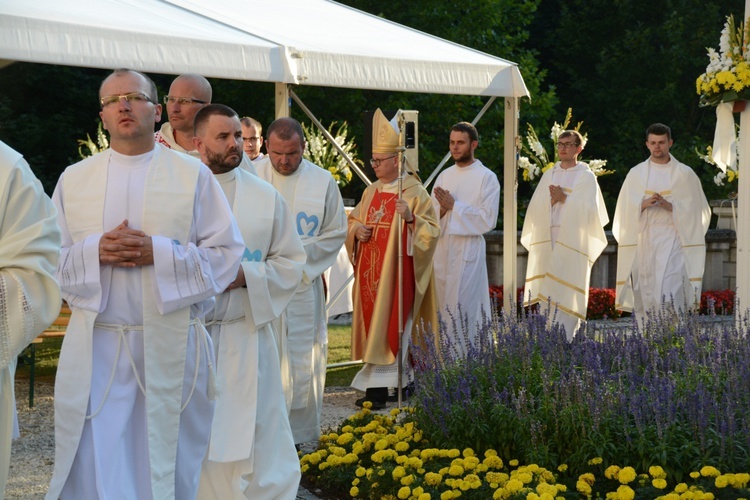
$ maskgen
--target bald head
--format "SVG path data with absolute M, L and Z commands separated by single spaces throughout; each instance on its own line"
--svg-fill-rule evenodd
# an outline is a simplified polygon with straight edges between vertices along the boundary
M 212 99 L 212 87 L 206 78 L 201 75 L 192 73 L 188 73 L 178 76 L 172 83 L 169 94 L 179 97 L 190 97 L 210 103 Z M 187 90 L 192 95 L 181 95 L 173 94 L 173 89 L 178 90 Z
M 175 78 L 170 87 L 166 105 L 168 117 L 178 143 L 182 140 L 191 141 L 193 134 L 193 123 L 196 113 L 203 107 L 211 103 L 212 93 L 211 85 L 203 76 L 195 74 L 185 74 Z

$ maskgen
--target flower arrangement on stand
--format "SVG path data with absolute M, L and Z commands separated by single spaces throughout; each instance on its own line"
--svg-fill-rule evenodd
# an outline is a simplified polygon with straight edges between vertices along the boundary
M 559 159 L 556 147 L 560 134 L 569 128 L 572 118 L 572 108 L 568 108 L 566 116 L 562 126 L 555 121 L 550 132 L 550 137 L 554 154 L 550 156 L 533 126 L 529 123 L 525 139 L 522 143 L 522 152 L 526 154 L 519 156 L 518 167 L 522 172 L 522 178 L 526 181 L 533 181 L 554 165 Z M 598 176 L 612 174 L 613 170 L 605 170 L 607 160 L 594 159 L 587 162 L 590 169 Z M 585 148 L 587 141 L 587 134 L 581 133 L 583 140 L 582 146 Z M 578 122 L 573 129 L 579 132 L 583 122 Z
M 317 127 L 313 126 L 308 127 L 302 124 L 307 144 L 304 154 L 304 158 L 328 170 L 337 182 L 340 188 L 346 186 L 352 178 L 352 173 L 346 160 Z M 363 162 L 357 158 L 356 145 L 353 140 L 348 138 L 348 124 L 344 121 L 334 132 L 334 127 L 337 122 L 332 122 L 327 130 L 342 150 L 359 166 L 364 166 Z
M 696 147 L 695 151 L 696 155 L 702 160 L 710 165 L 716 167 L 719 171 L 714 177 L 714 183 L 718 186 L 724 186 L 726 181 L 729 185 L 739 177 L 738 162 L 733 163 L 735 164 L 727 164 L 726 169 L 722 169 L 716 162 L 713 157 L 713 147 L 710 145 L 706 147 L 705 153 L 701 153 Z M 738 161 L 739 138 L 739 137 L 736 135 L 735 144 L 735 154 Z
M 717 118 L 713 147 L 707 148 L 707 155 L 698 154 L 702 159 L 722 170 L 713 180 L 718 185 L 723 185 L 724 178 L 731 182 L 738 174 L 737 168 L 738 138 L 733 112 L 744 110 L 746 100 L 750 99 L 750 37 L 745 23 L 736 24 L 734 16 L 728 16 L 720 37 L 719 53 L 713 48 L 707 48 L 709 61 L 705 71 L 696 79 L 696 91 L 699 96 L 699 106 L 715 106 Z
M 750 51 L 748 47 L 749 38 L 743 22 L 737 24 L 733 16 L 728 16 L 721 34 L 719 52 L 712 48 L 708 48 L 709 63 L 704 73 L 699 76 L 696 82 L 696 90 L 700 97 L 700 106 L 716 106 L 722 102 L 730 102 L 750 99 Z

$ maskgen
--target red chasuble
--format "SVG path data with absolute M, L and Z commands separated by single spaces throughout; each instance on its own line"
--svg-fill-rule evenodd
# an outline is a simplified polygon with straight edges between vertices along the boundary
M 395 224 L 395 207 L 397 194 L 377 191 L 373 197 L 366 216 L 366 226 L 373 228 L 373 234 L 368 242 L 359 244 L 355 266 L 356 278 L 361 285 L 361 302 L 366 335 L 369 336 L 371 320 L 374 311 L 381 275 L 386 257 L 387 245 L 392 224 Z M 406 246 L 408 229 L 404 224 L 402 237 L 403 273 L 404 278 L 403 297 L 403 315 L 404 325 L 414 302 L 415 288 L 413 257 L 407 255 Z M 378 304 L 378 309 L 391 311 L 388 329 L 388 340 L 391 351 L 395 356 L 398 351 L 398 289 L 394 287 L 391 293 L 381 295 L 388 304 Z M 398 266 L 391 266 L 390 271 L 398 275 Z M 392 281 L 398 287 L 398 280 L 395 275 Z M 398 259 L 395 254 L 392 259 Z

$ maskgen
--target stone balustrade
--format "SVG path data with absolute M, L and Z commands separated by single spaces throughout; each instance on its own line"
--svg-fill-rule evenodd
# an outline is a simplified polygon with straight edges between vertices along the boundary
M 706 236 L 707 250 L 704 276 L 703 289 L 708 290 L 735 289 L 736 285 L 736 238 L 735 231 L 730 229 L 710 229 Z M 611 233 L 607 231 L 608 244 L 595 264 L 592 270 L 590 286 L 596 288 L 615 288 L 617 257 L 617 243 Z M 501 285 L 503 280 L 503 231 L 491 231 L 485 235 L 487 246 L 487 258 L 489 281 L 490 285 Z M 520 243 L 520 231 L 516 243 L 518 286 L 522 285 L 525 277 L 528 253 Z

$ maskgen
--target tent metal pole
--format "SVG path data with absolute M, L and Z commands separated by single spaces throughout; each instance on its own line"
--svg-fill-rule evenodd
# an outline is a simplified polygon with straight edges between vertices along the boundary
M 348 285 L 354 278 L 354 274 L 350 274 L 341 287 L 328 302 L 326 306 L 326 312 L 328 312 L 333 305 L 341 298 L 345 292 Z
M 517 162 L 520 140 L 518 135 L 520 104 L 520 98 L 509 97 L 505 98 L 504 135 L 504 168 L 502 200 L 503 198 L 503 307 L 506 314 L 510 314 L 512 305 L 516 300 L 516 291 L 518 282 L 517 273 Z
M 289 85 L 281 82 L 275 82 L 275 115 L 276 119 L 290 116 Z
M 439 164 L 424 183 L 424 187 L 427 188 L 433 182 L 444 166 L 451 157 L 451 153 L 449 151 L 443 158 Z M 476 116 L 471 122 L 472 125 L 476 125 L 476 124 L 482 117 L 486 112 L 494 101 L 496 100 L 496 96 L 492 96 L 487 102 Z
M 296 94 L 293 90 L 289 89 L 289 94 L 308 117 L 323 134 L 329 142 L 342 156 L 347 162 L 352 169 L 369 187 L 372 183 L 361 169 L 342 149 L 328 131 L 322 124 L 312 113 Z
M 737 207 L 736 236 L 737 259 L 736 270 L 736 298 L 738 305 L 735 310 L 735 319 L 738 330 L 744 328 L 750 311 L 750 258 L 750 226 L 748 222 L 750 215 L 750 204 L 746 199 L 742 202 L 738 201 Z M 740 113 L 738 164 L 738 169 L 747 169 L 750 164 L 750 106 Z M 738 177 L 738 193 L 750 193 L 750 176 L 745 174 Z M 750 15 L 750 0 L 745 0 L 745 21 Z

